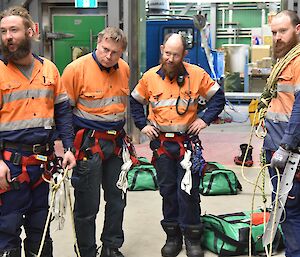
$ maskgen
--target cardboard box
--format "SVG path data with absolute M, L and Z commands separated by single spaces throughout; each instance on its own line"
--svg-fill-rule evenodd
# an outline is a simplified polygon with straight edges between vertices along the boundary
M 253 45 L 251 48 L 251 62 L 256 62 L 261 60 L 266 57 L 271 57 L 271 46 L 269 45 Z

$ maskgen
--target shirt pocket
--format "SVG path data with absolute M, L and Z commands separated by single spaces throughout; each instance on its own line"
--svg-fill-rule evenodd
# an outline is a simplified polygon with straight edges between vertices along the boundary
M 102 99 L 104 96 L 104 92 L 102 91 L 83 91 L 82 94 L 83 97 L 89 100 L 98 99 Z
M 43 76 L 42 79 L 42 85 L 48 87 L 54 87 L 55 83 L 55 79 L 53 77 Z
M 288 82 L 292 80 L 293 79 L 293 75 L 291 73 L 287 73 L 287 74 L 280 75 L 278 78 L 278 79 L 279 84 L 281 82 Z
M 5 92 L 6 91 L 10 91 L 21 87 L 21 82 L 17 81 L 11 81 L 7 82 L 3 82 L 0 86 L 1 90 Z
M 130 89 L 128 88 L 121 88 L 122 93 L 127 96 L 129 96 L 130 92 Z
M 162 100 L 163 91 L 161 89 L 157 88 L 156 89 L 152 89 L 150 92 L 150 99 L 149 99 L 152 106 L 152 107 L 156 107 Z

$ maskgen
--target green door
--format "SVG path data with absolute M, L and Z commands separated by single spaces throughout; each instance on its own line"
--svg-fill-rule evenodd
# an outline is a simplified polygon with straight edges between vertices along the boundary
M 53 40 L 53 52 L 54 54 L 53 59 L 59 70 L 61 74 L 62 73 L 66 65 L 70 63 L 73 60 L 83 55 L 92 51 L 96 47 L 97 39 L 97 34 L 104 29 L 106 25 L 106 21 L 105 16 L 91 15 L 88 16 L 84 15 L 71 15 L 69 16 L 53 15 L 53 32 L 58 34 L 57 38 Z

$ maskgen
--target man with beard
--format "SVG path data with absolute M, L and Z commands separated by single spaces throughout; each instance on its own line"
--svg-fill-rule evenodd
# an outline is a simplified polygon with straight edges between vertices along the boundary
M 72 114 L 67 95 L 60 82 L 59 72 L 53 63 L 48 60 L 35 55 L 31 51 L 31 40 L 37 37 L 34 28 L 34 22 L 25 8 L 16 6 L 3 11 L 0 15 L 1 45 L 3 56 L 0 57 L 0 257 L 21 257 L 21 226 L 23 225 L 26 235 L 24 242 L 25 253 L 26 257 L 37 256 L 40 246 L 48 212 L 48 204 L 49 184 L 44 181 L 42 175 L 51 178 L 49 171 L 54 160 L 54 141 L 59 135 L 66 150 L 63 160 L 63 167 L 73 168 L 76 164 L 75 158 L 72 152 L 74 134 L 72 124 Z M 41 256 L 46 257 L 52 257 L 52 242 L 48 228 Z
M 163 201 L 163 218 L 160 224 L 167 235 L 167 240 L 161 251 L 163 257 L 175 257 L 181 252 L 184 237 L 188 257 L 202 257 L 203 253 L 200 244 L 203 227 L 200 221 L 200 196 L 199 192 L 200 170 L 191 171 L 185 164 L 191 165 L 189 155 L 193 147 L 200 147 L 199 136 L 201 131 L 213 121 L 223 109 L 225 102 L 224 93 L 218 84 L 201 68 L 183 61 L 187 53 L 185 39 L 179 34 L 168 34 L 161 46 L 161 64 L 152 68 L 144 74 L 130 96 L 131 113 L 137 127 L 151 139 L 150 146 L 153 152 L 154 160 L 157 171 L 159 188 Z M 199 97 L 204 97 L 208 102 L 206 111 L 200 119 L 197 115 L 197 109 Z M 149 104 L 149 116 L 145 117 L 143 105 Z
M 277 61 L 273 68 L 264 91 L 261 96 L 259 107 L 261 110 L 261 118 L 264 118 L 267 133 L 265 138 L 263 147 L 265 151 L 267 163 L 271 163 L 269 171 L 273 186 L 273 192 L 276 192 L 277 178 L 276 167 L 282 172 L 286 164 L 290 151 L 299 151 L 300 131 L 300 48 L 299 40 L 300 28 L 300 20 L 296 13 L 288 10 L 284 10 L 273 17 L 271 24 L 271 28 L 273 36 L 273 45 L 274 57 Z M 286 251 L 286 257 L 300 257 L 300 246 L 298 238 L 300 231 L 300 182 L 296 175 L 285 206 L 286 215 L 282 227 L 285 239 Z M 275 194 L 273 194 L 271 199 L 275 200 Z

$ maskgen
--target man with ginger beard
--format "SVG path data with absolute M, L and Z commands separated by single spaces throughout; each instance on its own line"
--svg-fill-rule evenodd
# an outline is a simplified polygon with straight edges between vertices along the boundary
M 202 68 L 182 61 L 187 53 L 185 39 L 180 34 L 168 34 L 161 46 L 161 64 L 148 70 L 143 76 L 131 94 L 130 100 L 131 112 L 136 126 L 151 139 L 150 146 L 153 152 L 154 161 L 157 172 L 160 193 L 163 199 L 163 218 L 160 223 L 167 236 L 166 242 L 161 251 L 163 257 L 176 257 L 182 249 L 183 237 L 185 241 L 187 256 L 192 257 L 202 257 L 201 238 L 203 231 L 203 227 L 200 221 L 200 196 L 199 192 L 200 170 L 189 171 L 181 162 L 185 163 L 192 148 L 196 146 L 200 147 L 199 136 L 202 130 L 208 126 L 218 115 L 223 109 L 225 102 L 224 93 L 216 81 L 215 83 Z M 202 96 L 208 101 L 207 109 L 201 118 L 197 116 L 198 99 Z M 143 106 L 149 104 L 149 116 L 145 117 Z
M 299 152 L 300 140 L 300 48 L 299 40 L 300 28 L 300 19 L 294 11 L 284 10 L 273 17 L 271 24 L 271 28 L 273 36 L 273 51 L 274 57 L 277 61 L 273 69 L 260 100 L 259 109 L 264 109 L 264 120 L 267 133 L 265 138 L 263 147 L 265 152 L 266 162 L 271 164 L 269 170 L 274 192 L 276 192 L 277 178 L 276 167 L 282 173 L 290 153 L 291 152 Z M 298 238 L 300 231 L 300 189 L 299 174 L 296 173 L 285 207 L 286 215 L 282 227 L 285 239 L 286 253 L 286 257 L 300 257 L 300 246 Z M 273 192 L 272 199 L 276 198 Z
M 73 168 L 77 163 L 72 152 L 74 133 L 72 123 L 72 113 L 66 92 L 61 83 L 58 70 L 54 64 L 48 60 L 32 53 L 31 46 L 31 40 L 35 39 L 37 35 L 34 30 L 34 23 L 27 10 L 20 6 L 15 6 L 1 12 L 0 17 L 1 44 L 0 69 L 0 257 L 21 257 L 21 226 L 23 226 L 26 236 L 23 243 L 26 257 L 37 256 L 40 247 L 49 208 L 48 204 L 49 184 L 44 181 L 42 176 L 46 175 L 50 180 L 51 175 L 48 170 L 55 164 L 54 147 L 54 142 L 59 135 L 65 148 L 65 153 L 62 164 L 63 167 Z M 48 226 L 44 242 L 40 257 L 52 257 L 53 246 Z

